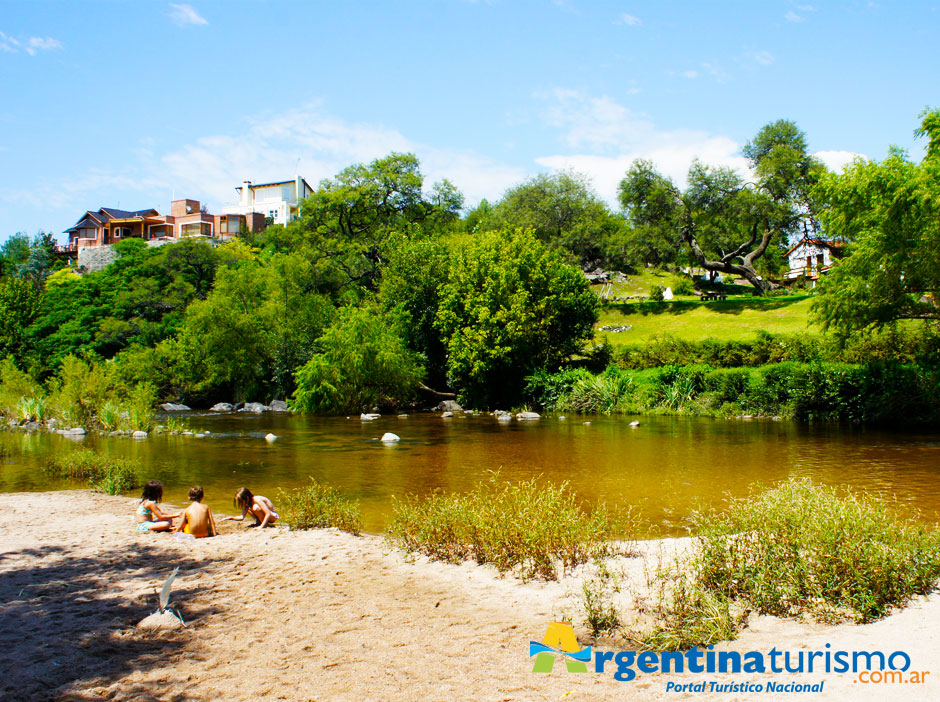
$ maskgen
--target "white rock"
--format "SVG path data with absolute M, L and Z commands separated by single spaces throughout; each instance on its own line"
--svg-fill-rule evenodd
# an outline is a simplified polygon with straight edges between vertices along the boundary
M 533 420 L 540 419 L 541 414 L 534 412 L 527 412 L 520 412 L 515 415 L 517 420 Z
M 139 431 L 134 431 L 132 435 L 132 438 L 137 439 L 144 439 L 148 437 L 148 433 L 146 431 L 142 431 L 138 430 Z
M 442 419 L 443 418 L 449 418 L 453 417 L 453 412 L 447 411 L 441 414 Z
M 370 421 L 378 419 L 382 416 L 376 413 L 362 413 L 359 418 L 364 421 Z
M 634 428 L 640 426 L 640 422 L 637 420 L 630 422 L 629 426 Z
M 269 433 L 264 437 L 266 441 L 271 442 L 272 442 L 276 441 L 279 437 L 273 434 L 273 433 Z
M 566 416 L 559 416 L 558 419 L 560 421 L 566 420 L 567 419 Z
M 84 435 L 86 432 L 84 428 L 80 427 L 75 427 L 68 429 L 65 433 L 72 435 Z
M 501 414 L 497 414 L 496 418 L 500 422 L 508 422 L 512 420 L 512 415 L 511 415 L 507 413 L 503 413 Z
M 390 432 L 386 432 L 381 438 L 382 442 L 392 443 L 400 441 L 400 437 L 395 434 Z

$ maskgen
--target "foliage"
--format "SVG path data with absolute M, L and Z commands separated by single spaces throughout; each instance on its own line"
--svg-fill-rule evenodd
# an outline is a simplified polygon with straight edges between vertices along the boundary
M 611 632 L 619 628 L 621 624 L 621 616 L 614 600 L 615 595 L 620 592 L 620 585 L 619 580 L 609 569 L 603 560 L 598 559 L 594 562 L 598 573 L 582 582 L 582 600 L 585 616 L 585 622 L 590 628 L 593 635 Z
M 10 416 L 18 416 L 22 399 L 42 396 L 41 386 L 28 374 L 20 370 L 11 357 L 6 357 L 0 363 L 0 413 Z
M 49 401 L 56 416 L 70 426 L 88 427 L 94 422 L 100 410 L 116 393 L 118 384 L 109 367 L 94 360 L 83 360 L 73 356 L 68 356 L 63 360 L 59 375 L 49 383 Z
M 918 164 L 914 164 L 901 149 L 893 148 L 883 162 L 856 160 L 840 175 L 830 175 L 821 182 L 816 192 L 827 204 L 821 216 L 829 237 L 851 242 L 847 254 L 820 282 L 818 299 L 813 312 L 824 327 L 833 329 L 844 338 L 856 331 L 877 329 L 904 319 L 940 320 L 940 109 L 923 112 L 920 134 L 929 137 L 927 156 Z
M 18 359 L 22 360 L 25 354 L 26 331 L 40 309 L 41 294 L 36 287 L 27 281 L 11 277 L 0 278 L 0 357 L 11 355 Z
M 403 317 L 394 313 L 383 313 L 368 307 L 342 309 L 337 319 L 318 340 L 319 351 L 297 372 L 293 406 L 296 410 L 332 414 L 362 411 L 376 405 L 398 405 L 412 398 L 422 378 L 423 370 L 417 357 L 405 346 L 401 329 Z
M 639 235 L 654 243 L 649 262 L 659 264 L 666 260 L 664 253 L 670 242 L 684 241 L 696 263 L 709 271 L 718 271 L 745 278 L 762 294 L 772 288 L 764 276 L 782 264 L 782 250 L 790 236 L 814 234 L 818 228 L 813 214 L 817 205 L 810 192 L 825 167 L 809 154 L 804 134 L 792 122 L 780 120 L 763 127 L 753 141 L 745 146 L 744 153 L 753 172 L 753 183 L 748 183 L 731 168 L 711 168 L 696 161 L 689 170 L 687 189 L 683 193 L 648 161 L 636 160 L 620 184 L 620 199 L 628 219 Z
M 584 372 L 578 377 L 567 392 L 558 398 L 555 409 L 588 413 L 601 413 L 608 414 L 615 411 L 622 411 L 624 402 L 634 396 L 636 388 L 631 378 L 615 366 L 609 366 L 603 373 L 596 375 Z
M 650 289 L 649 293 L 649 297 L 651 301 L 656 302 L 664 302 L 664 295 L 666 287 L 660 284 L 654 284 Z
M 44 471 L 51 476 L 85 480 L 90 488 L 98 492 L 116 495 L 135 488 L 140 483 L 136 470 L 132 464 L 126 460 L 97 453 L 89 449 L 83 448 L 52 456 L 44 467 Z
M 538 369 L 553 366 L 580 350 L 583 343 L 592 336 L 592 326 L 597 318 L 598 302 L 580 271 L 564 263 L 558 254 L 549 250 L 528 232 L 478 234 L 453 248 L 447 282 L 441 288 L 436 327 L 440 332 L 447 349 L 447 368 L 450 385 L 457 389 L 462 401 L 474 406 L 511 405 L 521 396 L 523 378 Z
M 282 230 L 276 228 L 260 236 L 259 243 L 273 246 L 280 250 L 303 250 L 311 262 L 322 268 L 323 285 L 334 288 L 356 286 L 373 291 L 377 289 L 389 242 L 393 234 L 419 227 L 434 230 L 454 221 L 463 205 L 463 196 L 447 181 L 436 184 L 427 198 L 422 192 L 423 178 L 415 154 L 392 153 L 367 165 L 356 164 L 344 169 L 333 179 L 321 181 L 317 190 L 304 201 L 299 218 Z
M 742 624 L 742 618 L 733 616 L 729 599 L 709 590 L 682 571 L 683 566 L 680 562 L 671 567 L 658 569 L 653 578 L 653 601 L 640 609 L 651 620 L 650 627 L 629 632 L 627 638 L 641 650 L 670 651 L 686 650 L 696 646 L 704 648 L 709 645 L 736 638 L 738 630 Z
M 613 515 L 601 505 L 588 514 L 583 510 L 565 484 L 558 486 L 533 479 L 515 484 L 503 482 L 495 473 L 489 480 L 478 485 L 469 493 L 449 495 L 437 492 L 425 497 L 408 497 L 395 501 L 393 519 L 387 530 L 388 540 L 407 551 L 422 553 L 432 558 L 457 563 L 469 559 L 492 564 L 501 572 L 513 570 L 522 578 L 557 579 L 559 564 L 563 572 L 589 560 L 610 555 L 612 547 L 610 540 L 627 528 L 625 517 Z
M 291 490 L 286 492 L 282 490 L 279 502 L 283 504 L 284 520 L 292 529 L 309 529 L 334 527 L 358 536 L 362 529 L 360 509 L 358 503 L 344 496 L 333 487 L 319 483 L 313 478 L 308 486 Z
M 903 520 L 883 504 L 858 494 L 841 494 L 803 479 L 794 479 L 750 497 L 733 500 L 725 514 L 700 517 L 698 526 L 702 534 L 697 541 L 696 579 L 705 589 L 728 598 L 739 598 L 760 613 L 789 616 L 808 611 L 825 620 L 847 617 L 863 623 L 884 616 L 891 608 L 903 606 L 913 595 L 930 592 L 940 574 L 940 534 L 921 523 Z
M 606 205 L 593 190 L 584 175 L 565 171 L 552 174 L 540 174 L 508 190 L 478 227 L 491 230 L 507 230 L 526 229 L 532 231 L 539 240 L 550 247 L 570 252 L 583 265 L 608 259 L 610 239 L 614 239 L 623 227 L 622 221 L 610 213 Z

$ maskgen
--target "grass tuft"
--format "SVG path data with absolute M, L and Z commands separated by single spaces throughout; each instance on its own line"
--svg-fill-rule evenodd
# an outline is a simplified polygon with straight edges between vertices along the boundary
M 140 482 L 135 469 L 131 463 L 125 459 L 112 457 L 99 454 L 89 449 L 78 449 L 64 454 L 54 455 L 46 464 L 43 471 L 52 476 L 84 480 L 92 490 L 113 495 L 121 494 L 138 486 Z
M 901 607 L 913 596 L 931 591 L 940 575 L 940 534 L 922 523 L 901 519 L 882 503 L 857 494 L 841 494 L 805 479 L 794 479 L 750 497 L 734 500 L 724 514 L 699 519 L 701 534 L 695 566 L 700 584 L 714 593 L 744 601 L 757 612 L 785 616 L 806 612 L 824 620 L 847 618 L 863 623 L 883 616 L 893 607 Z
M 280 502 L 284 505 L 284 521 L 293 529 L 310 529 L 335 527 L 358 536 L 362 531 L 361 515 L 358 502 L 346 497 L 331 486 L 324 485 L 311 478 L 311 484 L 305 487 L 281 492 Z
M 515 571 L 524 580 L 534 578 L 557 579 L 559 563 L 564 571 L 595 558 L 603 558 L 613 553 L 611 539 L 622 534 L 627 523 L 626 515 L 613 515 L 601 506 L 588 513 L 583 510 L 565 484 L 559 486 L 531 480 L 513 484 L 501 481 L 496 473 L 491 479 L 480 484 L 472 491 L 464 494 L 444 494 L 439 492 L 423 497 L 410 497 L 395 501 L 393 519 L 387 530 L 387 539 L 410 553 L 422 553 L 434 559 L 455 563 L 473 559 L 480 563 L 492 563 L 500 572 Z

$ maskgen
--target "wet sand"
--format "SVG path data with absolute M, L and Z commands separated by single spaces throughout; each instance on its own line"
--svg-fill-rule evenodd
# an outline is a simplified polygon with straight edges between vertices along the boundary
M 133 529 L 135 500 L 78 491 L 0 495 L 0 698 L 22 700 L 422 700 L 594 700 L 725 699 L 929 700 L 940 698 L 940 597 L 921 598 L 902 611 L 874 624 L 827 626 L 754 616 L 736 641 L 718 645 L 715 650 L 784 651 L 866 650 L 907 651 L 914 670 L 932 671 L 924 684 L 860 684 L 852 674 L 640 674 L 629 683 L 613 680 L 614 665 L 604 673 L 572 674 L 558 662 L 551 674 L 533 674 L 528 641 L 542 641 L 548 622 L 571 618 L 580 643 L 614 651 L 627 647 L 622 641 L 593 641 L 579 621 L 578 604 L 582 573 L 549 583 L 524 583 L 478 564 L 450 565 L 405 556 L 376 536 L 356 537 L 333 530 L 294 532 L 277 528 L 261 531 L 236 523 L 223 523 L 220 537 L 184 543 L 167 534 L 140 534 Z M 633 595 L 642 591 L 644 566 L 683 548 L 687 541 L 641 542 L 638 556 L 615 563 L 625 582 L 622 606 L 629 617 Z M 822 693 L 666 693 L 666 684 L 825 682 Z M 181 566 L 171 599 L 188 626 L 174 629 L 143 629 L 137 624 L 157 609 L 156 591 L 176 565 Z

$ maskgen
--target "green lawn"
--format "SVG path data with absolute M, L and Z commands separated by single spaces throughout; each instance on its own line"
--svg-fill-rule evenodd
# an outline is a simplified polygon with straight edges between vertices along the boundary
M 606 325 L 632 325 L 628 331 L 619 333 L 601 332 L 612 345 L 641 344 L 658 335 L 668 334 L 685 340 L 694 341 L 712 338 L 723 340 L 750 340 L 761 330 L 774 334 L 789 333 L 821 333 L 818 328 L 809 325 L 809 311 L 812 300 L 811 294 L 772 298 L 734 297 L 724 301 L 702 302 L 696 299 L 684 298 L 662 303 L 627 303 L 612 305 L 602 310 L 597 328 Z

